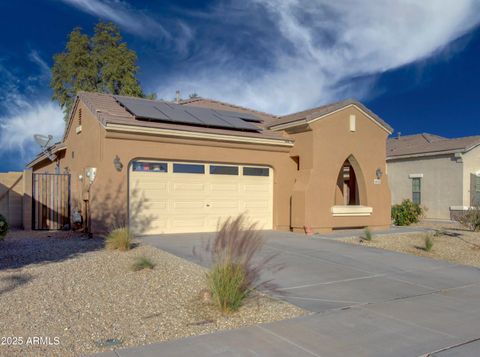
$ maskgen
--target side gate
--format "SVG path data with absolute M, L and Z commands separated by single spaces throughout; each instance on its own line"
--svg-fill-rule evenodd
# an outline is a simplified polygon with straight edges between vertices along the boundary
M 33 202 L 33 230 L 59 230 L 70 224 L 70 174 L 65 174 L 34 173 L 32 181 L 33 186 L 32 190 Z

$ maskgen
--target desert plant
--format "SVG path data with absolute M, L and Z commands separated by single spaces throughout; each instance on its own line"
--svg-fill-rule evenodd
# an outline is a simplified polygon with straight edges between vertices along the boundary
M 138 256 L 140 257 L 137 257 L 132 265 L 132 270 L 134 271 L 138 271 L 146 269 L 152 269 L 154 268 L 156 264 L 146 257 L 142 256 Z
M 474 231 L 480 231 L 480 206 L 472 206 L 474 207 L 470 207 L 468 211 L 463 214 L 462 214 L 457 217 L 457 221 L 462 225 L 468 229 Z
M 219 224 L 218 231 L 214 239 L 208 242 L 204 249 L 210 256 L 212 266 L 206 276 L 207 285 L 213 301 L 222 312 L 232 312 L 238 310 L 246 298 L 253 296 L 253 292 L 257 289 L 275 290 L 276 286 L 260 278 L 261 272 L 267 269 L 272 270 L 279 270 L 282 266 L 275 265 L 268 267 L 268 265 L 276 255 L 270 255 L 254 262 L 254 258 L 261 249 L 264 243 L 263 238 L 255 223 L 250 224 L 246 222 L 246 218 L 243 214 L 235 218 L 229 218 L 223 224 Z
M 2 215 L 0 213 L 0 240 L 3 240 L 7 233 L 9 228 L 6 218 Z
M 133 236 L 128 228 L 118 228 L 111 231 L 106 238 L 106 248 L 110 250 L 116 250 L 125 251 L 130 250 Z
M 371 232 L 369 228 L 365 228 L 364 231 L 364 233 L 362 238 L 367 241 L 371 241 L 373 238 L 372 232 Z
M 430 234 L 426 234 L 424 240 L 424 245 L 425 243 L 424 249 L 425 251 L 430 252 L 432 249 L 434 244 L 432 236 Z
M 391 212 L 392 220 L 396 226 L 402 226 L 409 225 L 413 223 L 417 223 L 423 214 L 423 208 L 419 205 L 415 203 L 408 199 L 404 199 L 401 204 L 397 204 L 392 206 Z

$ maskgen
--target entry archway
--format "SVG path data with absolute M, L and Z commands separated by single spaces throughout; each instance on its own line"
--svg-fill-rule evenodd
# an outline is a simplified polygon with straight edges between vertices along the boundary
M 350 155 L 343 163 L 340 168 L 336 182 L 335 195 L 335 200 L 334 204 L 338 206 L 352 206 L 367 205 L 367 201 L 364 176 L 360 166 L 354 156 Z

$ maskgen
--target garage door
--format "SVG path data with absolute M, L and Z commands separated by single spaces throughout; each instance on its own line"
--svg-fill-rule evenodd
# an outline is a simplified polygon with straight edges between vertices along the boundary
M 216 230 L 219 221 L 245 213 L 250 221 L 257 222 L 262 229 L 273 229 L 273 170 L 268 167 L 241 165 L 230 165 L 207 163 L 200 163 L 157 161 L 147 161 L 139 160 L 130 164 L 129 203 L 130 226 L 138 234 L 182 233 L 189 232 L 211 232 Z

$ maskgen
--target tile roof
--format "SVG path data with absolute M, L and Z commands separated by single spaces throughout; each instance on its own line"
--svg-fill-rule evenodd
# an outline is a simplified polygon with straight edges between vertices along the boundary
M 88 92 L 79 92 L 78 96 L 103 125 L 107 125 L 108 123 L 141 126 L 146 127 L 179 130 L 229 135 L 248 137 L 282 139 L 286 138 L 279 133 L 265 129 L 260 132 L 252 132 L 202 127 L 180 124 L 136 120 L 134 116 L 118 103 L 113 96 L 109 94 Z M 180 104 L 195 106 L 196 101 L 191 101 Z M 238 107 L 235 111 L 241 111 L 237 109 L 240 109 L 245 111 L 249 109 Z M 248 110 L 259 116 L 259 114 L 252 110 Z M 262 114 L 262 120 L 263 116 L 268 114 Z
M 270 125 L 270 128 L 274 128 L 274 127 L 279 125 L 298 122 L 300 124 L 304 123 L 335 111 L 341 109 L 350 105 L 354 105 L 358 107 L 365 112 L 389 131 L 393 132 L 393 128 L 382 119 L 358 101 L 353 99 L 348 99 L 341 101 L 337 102 L 306 110 L 279 117 L 274 123 Z
M 452 151 L 465 152 L 478 145 L 480 145 L 480 136 L 474 136 L 455 138 L 451 139 L 427 133 L 395 137 L 387 139 L 387 158 L 391 158 L 415 155 L 416 156 L 423 156 Z

